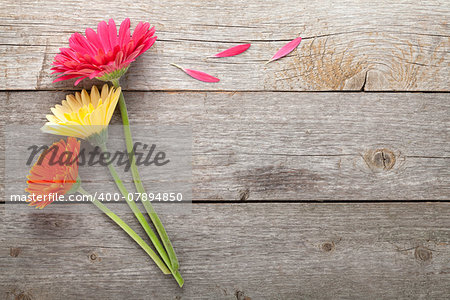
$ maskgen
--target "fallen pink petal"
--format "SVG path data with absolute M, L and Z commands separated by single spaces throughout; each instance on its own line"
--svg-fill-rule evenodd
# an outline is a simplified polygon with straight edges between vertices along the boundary
M 222 58 L 220 57 L 229 57 L 237 55 L 242 53 L 246 51 L 251 45 L 252 44 L 242 44 L 235 46 L 216 54 L 212 57 Z
M 210 83 L 218 82 L 221 80 L 220 79 L 201 71 L 189 69 L 184 68 L 178 65 L 172 63 L 170 64 L 180 69 L 190 76 L 200 81 L 207 82 L 212 82 Z
M 287 55 L 295 49 L 300 43 L 302 39 L 303 38 L 299 37 L 295 39 L 288 43 L 279 50 L 276 53 L 267 63 L 277 60 Z

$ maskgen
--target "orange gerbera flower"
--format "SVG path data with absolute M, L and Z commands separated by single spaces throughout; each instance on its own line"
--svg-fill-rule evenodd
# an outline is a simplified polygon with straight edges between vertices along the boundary
M 30 173 L 27 177 L 28 188 L 26 190 L 30 195 L 30 205 L 41 209 L 54 201 L 56 195 L 65 195 L 77 186 L 78 170 L 78 156 L 80 149 L 80 142 L 75 138 L 69 137 L 66 142 L 62 139 L 55 143 L 41 154 L 38 160 L 31 169 Z

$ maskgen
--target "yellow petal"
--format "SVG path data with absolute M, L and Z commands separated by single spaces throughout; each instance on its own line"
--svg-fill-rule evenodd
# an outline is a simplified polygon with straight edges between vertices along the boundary
M 81 105 L 77 100 L 74 95 L 67 95 L 66 98 L 67 103 L 69 104 L 72 110 L 73 111 L 77 111 L 81 106 Z
M 82 104 L 81 94 L 78 92 L 76 92 L 75 95 L 75 97 L 78 103 Z
M 83 106 L 85 106 L 89 105 L 90 101 L 90 97 L 86 90 L 84 88 L 81 93 L 81 97 Z
M 102 88 L 101 94 L 101 98 L 103 99 L 106 99 L 109 92 L 109 89 L 107 84 L 104 84 Z
M 55 107 L 51 108 L 52 113 L 59 119 L 61 120 L 65 120 L 66 119 L 63 112 L 59 109 L 60 105 L 56 105 Z
M 98 101 L 100 99 L 100 95 L 98 90 L 96 86 L 93 86 L 91 90 L 91 92 L 90 96 L 91 102 L 94 107 L 97 107 Z
M 55 124 L 60 122 L 60 120 L 56 117 L 53 115 L 46 115 L 47 120 L 52 123 L 56 123 Z

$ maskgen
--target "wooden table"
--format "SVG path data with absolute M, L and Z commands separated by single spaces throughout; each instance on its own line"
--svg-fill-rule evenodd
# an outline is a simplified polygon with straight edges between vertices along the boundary
M 400 298 L 445 299 L 450 293 L 450 178 L 449 151 L 450 5 L 448 1 L 316 1 L 204 1 L 105 0 L 97 1 L 0 0 L 0 79 L 2 110 L 1 126 L 8 124 L 43 124 L 48 110 L 74 88 L 72 82 L 52 83 L 51 62 L 59 47 L 66 46 L 71 33 L 95 26 L 101 20 L 131 18 L 133 27 L 141 20 L 156 25 L 158 40 L 154 46 L 134 63 L 122 81 L 133 124 L 189 125 L 193 131 L 193 206 L 191 214 L 174 217 L 161 212 L 161 216 L 176 248 L 186 283 L 180 290 L 173 279 L 163 276 L 142 250 L 104 216 L 97 214 L 43 214 L 27 207 L 12 216 L 1 204 L 2 219 L 0 269 L 0 296 L 7 299 L 266 299 Z M 191 79 L 168 63 L 175 63 L 220 77 L 220 84 L 207 84 Z M 264 64 L 280 47 L 297 36 L 304 37 L 298 49 L 280 61 Z M 242 55 L 224 59 L 205 58 L 241 42 L 251 42 L 251 48 Z M 125 207 L 117 205 L 121 215 L 137 228 L 137 224 Z M 93 84 L 87 80 L 80 85 L 88 88 Z M 117 113 L 112 123 L 121 124 Z

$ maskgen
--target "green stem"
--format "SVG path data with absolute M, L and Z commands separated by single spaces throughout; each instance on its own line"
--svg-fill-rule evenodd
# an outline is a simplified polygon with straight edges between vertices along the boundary
M 124 127 L 124 132 L 126 143 L 127 150 L 131 164 L 131 170 L 137 191 L 142 194 L 146 193 L 139 174 L 136 164 L 136 162 L 133 151 L 133 142 L 129 122 L 128 114 L 126 105 L 122 91 L 119 100 L 119 106 Z M 149 201 L 142 201 L 144 206 L 152 221 L 166 249 L 172 265 L 173 269 L 177 270 L 179 266 L 179 263 L 172 245 L 165 229 L 159 217 L 155 211 L 153 207 Z M 113 83 L 116 88 L 118 88 L 119 84 L 118 80 L 114 80 Z
M 129 200 L 128 196 L 128 192 L 122 181 L 119 176 L 113 164 L 108 164 L 108 168 L 121 194 L 125 197 L 126 201 L 134 214 L 145 231 L 149 237 L 156 249 L 170 270 L 176 280 L 181 287 L 183 285 L 184 281 L 180 274 L 177 270 L 173 268 L 170 260 L 164 248 L 161 244 L 158 238 L 147 222 L 143 214 L 142 214 L 134 200 Z M 107 148 L 105 144 L 100 145 L 102 152 L 107 152 Z
M 171 274 L 170 270 L 167 268 L 165 264 L 159 257 L 141 237 L 130 227 L 121 219 L 102 203 L 96 199 L 92 197 L 92 203 L 95 205 L 111 219 L 125 231 L 134 241 L 140 245 L 143 249 L 153 260 L 161 270 L 165 274 Z M 84 190 L 80 185 L 77 190 L 82 194 L 90 196 L 90 194 Z

